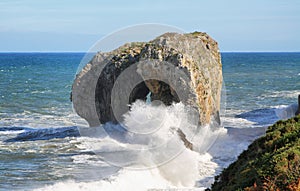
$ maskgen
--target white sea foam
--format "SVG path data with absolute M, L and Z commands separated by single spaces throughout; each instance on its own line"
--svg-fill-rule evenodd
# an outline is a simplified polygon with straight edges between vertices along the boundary
M 289 91 L 274 91 L 267 93 L 269 94 L 263 95 L 261 96 L 264 97 L 279 98 L 295 98 L 293 99 L 297 100 L 297 98 L 300 93 L 300 91 L 298 90 L 291 90 Z
M 92 191 L 96 190 L 113 191 L 139 191 L 155 189 L 167 189 L 198 190 L 203 190 L 206 188 L 202 186 L 195 187 L 195 180 L 198 180 L 202 177 L 206 177 L 213 176 L 215 171 L 212 169 L 217 167 L 217 163 L 211 162 L 211 156 L 207 154 L 201 156 L 191 151 L 186 150 L 187 153 L 185 153 L 169 163 L 158 168 L 153 168 L 145 170 L 133 170 L 123 169 L 116 174 L 105 180 L 87 181 L 82 181 L 80 182 L 72 180 L 57 183 L 53 185 L 37 189 L 36 191 L 64 190 L 81 191 Z M 191 181 L 191 186 L 186 184 Z
M 60 115 L 55 114 L 55 112 L 56 108 L 53 109 L 53 114 L 49 113 L 45 114 L 46 113 L 36 113 L 27 111 L 21 112 L 23 113 L 18 113 L 7 115 L 3 114 L 0 119 L 0 127 L 8 127 L 12 126 L 23 127 L 60 127 L 72 126 L 83 125 L 87 125 L 87 122 L 81 118 L 70 109 L 65 111 L 62 111 Z
M 139 190 L 180 188 L 185 189 L 202 190 L 211 184 L 217 168 L 219 168 L 218 164 L 212 161 L 213 157 L 208 151 L 217 140 L 219 136 L 226 134 L 226 130 L 221 127 L 210 128 L 210 126 L 198 127 L 197 115 L 189 108 L 180 103 L 167 107 L 162 105 L 158 106 L 149 105 L 143 102 L 137 102 L 132 105 L 130 112 L 124 115 L 124 120 L 123 125 L 114 125 L 109 123 L 98 128 L 90 129 L 80 128 L 81 135 L 84 136 L 77 139 L 84 143 L 85 149 L 94 151 L 101 160 L 101 162 L 105 161 L 107 166 L 111 165 L 120 167 L 121 169 L 118 173 L 105 180 L 99 180 L 91 182 L 76 182 L 71 180 L 67 182 L 61 182 L 53 185 L 38 189 L 39 190 L 125 190 Z M 186 139 L 193 144 L 193 151 L 186 147 L 178 134 L 178 128 L 186 135 Z M 83 155 L 73 156 L 74 163 L 88 163 L 91 156 Z
M 222 117 L 226 124 L 236 124 L 233 128 L 226 129 L 221 127 L 214 130 L 208 126 L 202 127 L 194 132 L 195 124 L 190 123 L 192 118 L 183 104 L 176 104 L 170 107 L 145 105 L 142 103 L 137 102 L 132 108 L 131 112 L 125 115 L 124 125 L 130 132 L 125 132 L 123 127 L 119 125 L 107 124 L 100 130 L 93 131 L 93 137 L 82 137 L 77 139 L 83 141 L 86 149 L 95 151 L 97 155 L 109 165 L 117 165 L 121 166 L 121 171 L 107 179 L 88 182 L 81 181 L 77 182 L 71 180 L 67 182 L 63 182 L 42 188 L 39 190 L 63 190 L 67 188 L 74 190 L 134 190 L 167 189 L 178 188 L 182 189 L 203 190 L 212 184 L 215 176 L 224 168 L 237 158 L 238 154 L 245 150 L 250 143 L 256 138 L 264 134 L 265 129 L 260 127 L 256 127 L 253 121 L 236 117 Z M 181 127 L 183 131 L 187 136 L 186 137 L 193 145 L 193 151 L 185 147 L 181 140 L 173 130 Z M 271 121 L 276 118 L 276 110 L 284 111 L 290 107 L 284 106 L 278 106 L 271 111 L 267 110 L 265 118 L 270 117 Z M 74 156 L 74 163 L 84 163 L 91 156 Z M 152 115 L 146 112 L 152 111 Z M 246 126 L 251 128 L 242 128 Z M 148 120 L 153 121 L 151 124 Z M 264 110 L 258 112 L 264 112 Z
M 92 167 L 83 172 L 76 173 L 78 177 L 76 179 L 63 182 L 60 182 L 37 189 L 38 190 L 138 190 L 165 189 L 179 189 L 203 190 L 211 185 L 214 180 L 214 176 L 236 159 L 239 153 L 246 149 L 249 144 L 256 138 L 264 134 L 265 129 L 255 123 L 268 120 L 282 119 L 292 116 L 295 109 L 295 105 L 285 106 L 278 106 L 268 109 L 249 112 L 244 116 L 250 116 L 250 119 L 235 117 L 234 115 L 222 117 L 223 124 L 232 128 L 211 128 L 208 126 L 197 128 L 197 121 L 190 112 L 190 110 L 180 103 L 168 107 L 162 106 L 154 106 L 140 102 L 136 102 L 131 108 L 132 110 L 124 116 L 123 126 L 109 123 L 86 133 L 84 128 L 81 129 L 82 136 L 71 140 L 71 144 L 76 145 L 82 152 L 86 152 L 94 151 L 96 155 L 83 154 L 71 156 L 74 165 L 88 164 Z M 183 142 L 177 134 L 177 129 L 181 129 L 186 136 L 187 140 L 193 144 L 193 151 L 185 147 Z M 108 171 L 110 168 L 116 168 L 121 170 Z M 11 133 L 3 130 L 2 134 Z M 66 120 L 72 117 L 71 113 Z M 13 131 L 19 133 L 21 131 Z M 30 124 L 30 117 L 28 121 Z
M 54 185 L 43 188 L 37 189 L 35 190 L 44 191 L 61 190 L 84 191 L 99 191 L 97 190 L 106 191 L 141 191 L 150 189 L 158 187 L 165 188 L 175 188 L 170 186 L 170 183 L 163 178 L 160 174 L 156 168 L 152 170 L 144 171 L 134 171 L 122 170 L 118 175 L 113 177 L 109 180 L 102 180 L 90 182 L 77 182 L 73 181 L 61 182 Z
M 255 126 L 255 122 L 250 121 L 246 119 L 234 117 L 235 116 L 224 116 L 226 117 L 222 117 L 221 119 L 223 123 L 223 126 L 227 127 L 242 128 L 247 128 Z
M 0 131 L 0 136 L 3 135 L 8 135 L 19 134 L 25 132 L 25 130 L 18 130 L 10 131 L 12 130 L 8 130 L 6 131 Z
M 37 189 L 46 191 L 51 190 L 134 190 L 141 191 L 155 189 L 178 189 L 203 190 L 212 184 L 215 176 L 236 159 L 239 154 L 256 138 L 264 134 L 265 128 L 255 126 L 253 121 L 236 117 L 225 117 L 226 123 L 231 124 L 235 124 L 235 126 L 230 128 L 211 128 L 208 126 L 198 128 L 193 117 L 185 106 L 180 103 L 172 105 L 171 107 L 148 105 L 142 102 L 136 102 L 131 108 L 132 110 L 124 116 L 123 126 L 109 123 L 98 128 L 90 129 L 81 128 L 82 137 L 77 138 L 79 148 L 89 151 L 93 151 L 97 154 L 93 156 L 85 155 L 77 155 L 72 157 L 74 164 L 80 164 L 84 163 L 92 165 L 96 167 L 94 173 L 90 172 L 86 174 L 86 178 L 90 176 L 92 181 L 82 180 L 79 179 L 56 183 L 52 185 Z M 270 110 L 262 110 L 257 112 L 267 112 L 267 116 L 272 120 L 276 118 L 276 114 L 286 112 L 290 106 L 279 106 Z M 193 144 L 193 151 L 184 146 L 183 142 L 177 133 L 176 129 L 181 129 L 186 135 L 187 140 Z M 121 169 L 104 179 L 99 178 L 104 176 L 105 171 L 100 168 L 116 166 Z M 93 163 L 99 156 L 99 163 Z M 245 126 L 253 128 L 241 128 Z
M 249 128 L 266 127 L 271 125 L 275 123 L 276 121 L 293 117 L 298 108 L 298 104 L 294 103 L 296 104 L 286 105 L 268 106 L 268 108 L 258 109 L 250 111 L 230 111 L 233 112 L 223 117 L 221 117 L 222 123 L 222 125 L 226 127 L 243 128 Z
M 298 104 L 293 104 L 289 105 L 282 105 L 274 107 L 276 108 L 275 112 L 277 117 L 280 119 L 287 119 L 292 117 L 296 115 L 295 114 L 298 108 Z
M 71 180 L 64 182 L 60 182 L 53 185 L 37 189 L 38 190 L 46 191 L 51 190 L 71 190 L 75 191 L 96 190 L 112 190 L 128 191 L 135 190 L 139 191 L 155 189 L 166 189 L 199 190 L 203 190 L 213 184 L 214 176 L 235 159 L 239 152 L 246 148 L 249 143 L 242 142 L 238 143 L 238 135 L 229 135 L 220 133 L 216 142 L 207 152 L 202 154 L 188 149 L 184 149 L 181 154 L 166 163 L 155 168 L 139 169 L 132 169 L 124 168 L 116 174 L 104 180 L 86 181 L 77 181 Z M 75 163 L 87 163 L 87 162 L 91 156 L 81 155 L 73 157 Z M 149 152 L 148 155 L 139 156 L 145 158 L 140 161 L 147 161 L 144 159 L 151 157 Z M 91 179 L 95 179 L 95 173 L 90 173 L 85 176 L 91 176 Z M 95 172 L 103 172 L 100 170 L 95 168 Z M 86 140 L 91 138 L 83 138 Z M 113 150 L 117 148 L 109 148 Z M 92 137 L 90 142 L 93 142 Z

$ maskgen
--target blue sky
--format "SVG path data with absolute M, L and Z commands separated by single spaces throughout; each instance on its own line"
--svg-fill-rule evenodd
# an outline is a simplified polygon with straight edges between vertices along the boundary
M 84 0 L 42 0 L 0 0 L 0 51 L 86 51 L 98 40 L 105 35 L 124 27 L 137 24 L 148 23 L 158 23 L 176 26 L 187 32 L 200 31 L 206 32 L 219 42 L 220 51 L 300 51 L 300 0 L 253 0 L 249 1 L 237 0 L 180 0 L 134 0 L 130 1 L 118 0 Z

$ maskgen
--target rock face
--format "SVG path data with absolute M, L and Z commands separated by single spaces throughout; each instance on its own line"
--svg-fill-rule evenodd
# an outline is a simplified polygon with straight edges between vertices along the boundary
M 197 109 L 199 116 L 199 121 L 202 125 L 210 123 L 212 119 L 219 122 L 220 99 L 222 80 L 222 68 L 220 55 L 217 43 L 205 33 L 197 32 L 187 34 L 167 33 L 160 36 L 149 42 L 128 43 L 111 52 L 105 53 L 98 52 L 94 57 L 82 70 L 76 77 L 72 89 L 72 99 L 74 108 L 79 115 L 88 121 L 90 126 L 96 126 L 101 123 L 112 122 L 118 122 L 122 115 L 129 109 L 128 105 L 138 99 L 146 100 L 147 96 L 151 96 L 151 101 L 159 100 L 166 105 L 180 101 L 187 105 Z
M 295 115 L 299 115 L 300 113 L 300 95 L 298 95 L 298 108 L 295 114 Z

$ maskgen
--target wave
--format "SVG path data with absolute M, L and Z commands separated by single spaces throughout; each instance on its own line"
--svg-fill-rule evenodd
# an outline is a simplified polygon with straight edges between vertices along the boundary
M 276 98 L 292 98 L 296 100 L 297 100 L 298 95 L 300 94 L 299 90 L 287 90 L 285 91 L 270 91 L 269 93 L 265 94 L 264 94 L 260 97 Z
M 255 127 L 259 127 L 263 126 L 264 127 L 269 126 L 273 124 L 277 121 L 279 120 L 288 119 L 292 117 L 294 117 L 298 107 L 298 104 L 292 104 L 290 105 L 280 105 L 269 108 L 258 109 L 246 112 L 240 113 L 242 114 L 235 115 L 235 118 L 239 120 L 245 120 L 244 123 L 248 123 L 248 126 Z M 234 121 L 235 123 L 238 121 Z
M 223 145 L 230 142 L 230 146 L 237 144 L 232 136 L 227 134 L 227 130 L 222 127 L 216 127 L 212 128 L 208 126 L 199 127 L 197 122 L 195 113 L 181 103 L 174 104 L 168 107 L 163 105 L 155 106 L 141 102 L 136 102 L 131 106 L 131 111 L 124 116 L 124 121 L 120 124 L 107 123 L 97 128 L 89 128 L 79 127 L 81 137 L 80 140 L 84 142 L 85 148 L 87 150 L 93 151 L 106 165 L 121 168 L 117 173 L 104 179 L 95 180 L 95 173 L 90 174 L 92 181 L 76 181 L 72 180 L 65 182 L 60 182 L 53 185 L 43 187 L 37 190 L 63 190 L 67 189 L 78 190 L 137 190 L 166 189 L 179 188 L 184 189 L 203 190 L 210 186 L 217 172 L 218 172 L 232 161 L 232 157 L 237 155 L 242 150 L 232 149 L 230 155 L 225 155 L 229 152 L 225 150 Z M 193 144 L 193 150 L 185 146 L 184 142 L 178 134 L 176 129 L 181 129 L 189 142 Z M 76 161 L 85 162 L 84 156 L 78 154 Z M 242 149 L 246 148 L 241 146 Z
M 189 149 L 185 149 L 175 158 L 162 165 L 157 165 L 157 167 L 136 169 L 125 167 L 122 168 L 114 174 L 104 179 L 100 179 L 100 175 L 96 173 L 103 173 L 104 170 L 94 169 L 94 172 L 85 173 L 85 180 L 78 181 L 72 180 L 60 182 L 37 189 L 36 190 L 46 191 L 51 190 L 64 190 L 68 189 L 77 190 L 117 190 L 129 190 L 136 191 L 164 189 L 203 190 L 208 187 L 213 183 L 215 175 L 221 172 L 223 168 L 229 165 L 232 161 L 236 159 L 238 155 L 242 150 L 246 149 L 253 139 L 261 135 L 259 134 L 264 132 L 258 128 L 242 129 L 228 128 L 230 129 L 223 129 L 223 133 L 219 133 L 218 137 L 212 146 L 204 153 L 200 153 Z M 81 140 L 85 142 L 88 148 L 92 145 L 106 140 L 85 137 L 81 137 Z M 85 155 L 76 155 L 75 163 L 86 163 L 87 160 Z M 104 145 L 106 145 L 105 152 L 117 152 L 115 147 L 113 147 L 106 142 Z M 145 153 L 141 153 L 140 160 L 146 162 L 145 157 L 149 160 L 153 159 L 152 155 L 147 154 Z M 128 160 L 128 156 L 123 156 L 121 160 Z M 99 151 L 97 155 L 102 159 Z M 163 157 L 163 153 L 157 157 Z M 144 163 L 144 165 L 149 165 L 149 163 Z M 110 164 L 105 163 L 105 164 L 110 166 Z M 129 145 L 122 145 L 125 147 Z M 158 153 L 152 153 L 153 155 Z M 97 181 L 97 176 L 99 177 Z
M 6 135 L 19 134 L 24 132 L 27 128 L 21 127 L 4 127 L 0 128 L 0 135 Z
M 17 136 L 16 137 L 4 140 L 4 142 L 14 142 L 29 141 L 44 140 L 48 140 L 58 138 L 72 137 L 76 137 L 80 136 L 79 132 L 77 127 L 73 126 L 75 127 L 70 127 L 50 128 L 36 128 L 16 127 L 4 127 L 0 128 L 0 132 L 4 132 L 7 134 L 17 134 Z
M 153 189 L 158 188 L 177 188 L 175 187 L 170 187 L 169 182 L 162 178 L 160 174 L 157 170 L 141 171 L 128 171 L 124 170 L 119 172 L 118 176 L 113 177 L 110 181 L 105 180 L 101 180 L 89 182 L 76 182 L 71 180 L 66 182 L 62 182 L 49 186 L 42 188 L 37 189 L 34 191 L 45 191 L 60 190 L 87 191 L 85 190 L 94 191 L 102 190 L 105 191 L 112 191 L 110 190 L 119 191 L 140 191 Z
M 298 109 L 298 104 L 293 104 L 289 105 L 283 105 L 277 106 L 275 112 L 279 119 L 288 119 L 295 116 L 295 114 Z
M 258 109 L 242 113 L 235 116 L 236 118 L 240 118 L 245 119 L 252 122 L 252 126 L 267 126 L 272 124 L 278 120 L 279 120 L 278 116 L 276 114 L 276 108 L 265 108 L 261 109 Z
M 60 182 L 53 185 L 43 187 L 37 190 L 63 190 L 67 189 L 78 190 L 145 190 L 161 188 L 169 188 L 198 189 L 202 190 L 210 185 L 215 173 L 215 169 L 218 168 L 218 164 L 212 161 L 213 157 L 208 151 L 213 146 L 220 136 L 225 135 L 227 130 L 222 127 L 209 128 L 209 126 L 199 127 L 197 122 L 195 113 L 181 103 L 174 104 L 168 107 L 161 105 L 155 106 L 142 102 L 137 101 L 132 106 L 130 112 L 124 115 L 124 121 L 119 124 L 108 123 L 96 128 L 91 128 L 79 127 L 80 137 L 77 139 L 83 142 L 85 146 L 84 150 L 94 152 L 106 165 L 119 168 L 118 172 L 104 179 L 102 174 L 96 181 L 95 175 L 99 169 L 86 175 L 91 181 L 84 180 L 78 181 L 71 180 L 66 182 Z M 177 129 L 181 129 L 184 134 L 186 139 L 193 144 L 193 150 L 185 146 L 184 142 L 178 133 Z M 75 155 L 76 159 L 74 163 L 86 161 L 85 155 Z
M 239 128 L 230 126 L 213 128 L 209 126 L 199 127 L 194 114 L 190 109 L 180 103 L 167 107 L 162 105 L 156 106 L 142 102 L 135 102 L 132 106 L 130 112 L 124 115 L 124 121 L 120 124 L 107 123 L 96 128 L 78 127 L 77 126 L 54 128 L 1 127 L 0 132 L 12 132 L 14 137 L 4 141 L 11 142 L 47 140 L 57 138 L 75 137 L 72 142 L 80 142 L 80 153 L 73 152 L 69 154 L 74 165 L 83 164 L 98 164 L 98 168 L 90 169 L 85 174 L 72 180 L 54 183 L 37 189 L 46 191 L 51 190 L 134 190 L 169 189 L 182 189 L 203 190 L 212 184 L 215 176 L 231 163 L 252 141 L 265 133 L 265 128 L 261 128 L 275 120 L 291 116 L 295 109 L 295 105 L 274 107 L 246 112 L 227 118 L 228 122 L 239 123 Z M 187 139 L 193 146 L 192 150 L 186 147 L 184 142 L 178 134 L 176 129 L 181 129 Z M 247 126 L 253 128 L 241 128 Z M 108 172 L 106 169 L 113 169 Z M 13 132 L 18 132 L 16 136 Z
M 80 125 L 82 126 L 87 125 L 87 123 L 84 119 L 80 118 L 77 114 L 70 109 L 48 108 L 46 112 L 40 111 L 33 111 L 25 110 L 21 113 L 0 113 L 0 127 L 16 127 L 14 126 L 24 127 L 37 128 L 44 127 L 48 128 L 57 127 L 61 127 L 76 126 Z

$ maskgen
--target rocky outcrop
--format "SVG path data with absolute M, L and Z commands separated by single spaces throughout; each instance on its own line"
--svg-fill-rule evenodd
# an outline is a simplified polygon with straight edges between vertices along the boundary
M 295 114 L 295 115 L 299 115 L 300 113 L 300 95 L 298 95 L 298 108 Z
M 255 191 L 266 190 L 275 191 L 279 190 L 292 191 L 300 191 L 300 116 L 295 117 L 285 121 L 279 121 L 268 128 L 266 135 L 254 141 L 238 158 L 238 160 L 233 163 L 218 176 L 217 175 L 216 180 L 212 187 L 211 191 L 227 191 L 238 190 Z
M 147 96 L 151 96 L 151 101 L 158 100 L 167 105 L 172 103 L 181 101 L 185 104 L 197 109 L 199 116 L 199 120 L 200 124 L 208 124 L 212 120 L 219 121 L 220 98 L 222 82 L 222 68 L 220 55 L 217 43 L 205 33 L 197 32 L 188 34 L 166 33 L 149 42 L 132 43 L 128 43 L 111 52 L 105 53 L 98 52 L 94 57 L 82 70 L 76 77 L 72 89 L 72 99 L 75 111 L 82 117 L 88 121 L 91 127 L 110 121 L 115 122 L 120 122 L 124 113 L 130 109 L 128 105 L 138 99 L 146 100 Z

